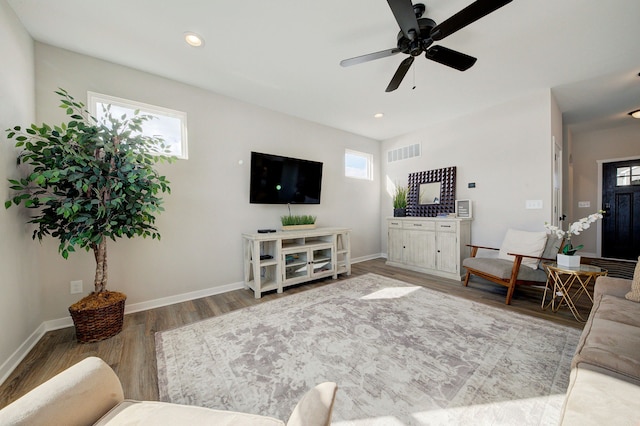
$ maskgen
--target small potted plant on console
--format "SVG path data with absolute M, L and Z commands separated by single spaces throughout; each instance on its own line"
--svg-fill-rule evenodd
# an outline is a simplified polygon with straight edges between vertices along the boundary
M 406 186 L 396 185 L 395 191 L 393 197 L 394 217 L 406 217 L 407 196 L 408 190 Z
M 315 227 L 316 217 L 309 215 L 287 215 L 281 217 L 282 229 L 285 230 L 295 230 L 314 229 Z

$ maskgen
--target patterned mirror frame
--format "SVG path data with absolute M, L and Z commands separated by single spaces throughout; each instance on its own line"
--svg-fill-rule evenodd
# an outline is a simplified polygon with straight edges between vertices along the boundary
M 434 217 L 441 213 L 455 213 L 456 166 L 420 172 L 410 173 L 408 177 L 407 216 L 422 217 Z M 435 182 L 440 182 L 440 204 L 435 204 L 423 205 L 419 204 L 419 188 L 421 183 L 432 183 Z

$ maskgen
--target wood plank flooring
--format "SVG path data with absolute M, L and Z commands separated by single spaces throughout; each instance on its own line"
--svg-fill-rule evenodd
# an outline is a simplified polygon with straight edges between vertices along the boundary
M 105 341 L 79 345 L 75 340 L 73 327 L 47 332 L 10 376 L 0 387 L 0 408 L 6 405 L 61 371 L 88 356 L 98 356 L 105 360 L 117 373 L 123 385 L 125 397 L 140 400 L 158 400 L 158 395 L 154 332 L 173 328 L 256 304 L 283 297 L 336 282 L 329 280 L 287 288 L 283 294 L 270 293 L 256 300 L 250 290 L 239 290 L 151 310 L 125 315 L 124 330 L 118 335 Z M 462 282 L 443 279 L 385 265 L 385 259 L 376 259 L 352 265 L 352 277 L 370 273 L 374 273 L 511 311 L 546 319 L 555 323 L 578 328 L 583 328 L 565 307 L 556 313 L 541 310 L 540 306 L 543 290 L 539 288 L 517 287 L 511 306 L 504 305 L 506 288 L 474 277 L 467 288 Z M 580 308 L 587 315 L 591 306 L 583 302 Z M 341 276 L 338 280 L 349 279 Z

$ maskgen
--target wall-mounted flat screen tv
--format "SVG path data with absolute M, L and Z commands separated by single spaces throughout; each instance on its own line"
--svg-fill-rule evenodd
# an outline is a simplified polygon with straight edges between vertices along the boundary
M 250 203 L 265 204 L 320 204 L 323 163 L 319 162 L 261 153 L 251 152 Z

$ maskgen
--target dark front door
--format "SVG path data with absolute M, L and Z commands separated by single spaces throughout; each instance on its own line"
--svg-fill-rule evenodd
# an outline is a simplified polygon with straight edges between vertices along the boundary
M 640 254 L 640 160 L 636 160 L 608 163 L 604 163 L 603 168 L 603 209 L 605 213 L 602 226 L 602 257 L 636 260 Z

